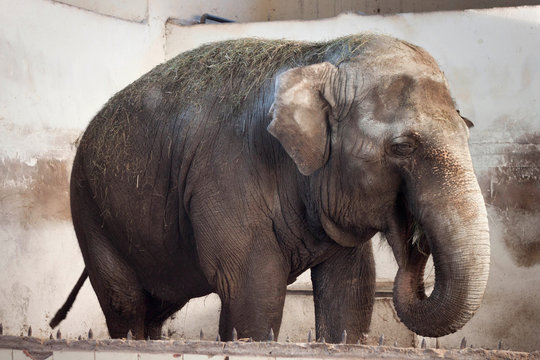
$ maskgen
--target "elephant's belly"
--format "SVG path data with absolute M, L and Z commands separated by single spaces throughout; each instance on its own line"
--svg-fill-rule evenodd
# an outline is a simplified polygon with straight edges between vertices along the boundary
M 164 262 L 149 266 L 145 269 L 141 268 L 137 271 L 143 288 L 152 295 L 163 300 L 173 302 L 180 302 L 191 298 L 205 295 L 211 292 L 210 288 L 202 272 L 197 265 L 192 263 L 189 259 L 183 258 L 175 264 L 168 262 Z
M 199 265 L 197 255 L 194 250 L 182 244 L 169 242 L 167 243 L 156 244 L 152 246 L 139 247 L 128 254 L 126 259 L 136 273 L 143 287 L 147 292 L 156 297 L 166 301 L 175 302 L 183 301 L 187 298 L 202 296 L 210 292 L 210 287 Z

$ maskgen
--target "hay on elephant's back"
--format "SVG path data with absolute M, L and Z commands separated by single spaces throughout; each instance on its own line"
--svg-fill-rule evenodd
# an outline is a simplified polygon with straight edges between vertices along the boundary
M 81 142 L 81 146 L 93 154 L 93 171 L 102 174 L 112 171 L 116 178 L 131 173 L 133 179 L 145 166 L 146 158 L 136 150 L 142 146 L 134 138 L 142 134 L 152 143 L 158 123 L 174 122 L 179 114 L 189 114 L 194 116 L 204 113 L 205 107 L 212 103 L 217 105 L 218 109 L 213 112 L 222 118 L 233 116 L 245 106 L 251 103 L 250 99 L 281 70 L 327 61 L 337 65 L 361 53 L 363 47 L 373 36 L 365 34 L 345 37 L 326 42 L 315 43 L 281 40 L 242 39 L 211 43 L 183 53 L 155 68 L 112 97 L 94 119 L 87 130 Z
M 132 100 L 140 101 L 150 88 L 158 86 L 159 90 L 174 97 L 185 103 L 196 104 L 207 95 L 219 97 L 220 102 L 236 107 L 246 100 L 250 95 L 257 92 L 265 82 L 274 76 L 279 70 L 321 62 L 328 61 L 336 65 L 349 59 L 360 52 L 364 44 L 370 39 L 370 35 L 364 34 L 345 37 L 326 42 L 314 43 L 283 40 L 242 39 L 211 43 L 181 54 L 155 68 L 130 86 Z

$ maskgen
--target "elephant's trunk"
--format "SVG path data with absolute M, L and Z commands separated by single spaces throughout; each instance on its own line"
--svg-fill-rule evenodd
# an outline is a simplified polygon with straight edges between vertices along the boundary
M 394 286 L 394 301 L 397 313 L 404 324 L 419 335 L 431 337 L 439 337 L 457 331 L 471 318 L 480 305 L 487 283 L 490 255 L 487 217 L 483 200 L 476 179 L 469 178 L 466 182 L 460 180 L 460 185 L 467 184 L 456 191 L 450 191 L 446 194 L 442 191 L 433 190 L 428 194 L 414 194 L 417 210 L 410 212 L 423 229 L 419 243 L 407 246 L 396 253 L 401 255 L 401 259 L 397 257 L 399 267 Z M 433 292 L 428 298 L 424 292 L 423 279 L 424 269 L 430 250 L 432 254 L 435 268 L 435 283 Z M 419 249 L 423 243 L 424 251 Z

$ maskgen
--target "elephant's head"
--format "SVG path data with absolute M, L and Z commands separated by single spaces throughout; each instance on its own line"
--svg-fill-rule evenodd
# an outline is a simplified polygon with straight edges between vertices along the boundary
M 489 236 L 485 206 L 473 169 L 468 147 L 468 128 L 473 124 L 460 116 L 449 93 L 444 76 L 431 56 L 422 49 L 404 42 L 382 37 L 369 42 L 361 54 L 337 66 L 327 62 L 291 69 L 280 75 L 276 83 L 275 100 L 271 110 L 272 121 L 268 127 L 269 132 L 278 139 L 308 183 L 321 225 L 329 237 L 343 246 L 353 246 L 379 232 L 385 234 L 399 266 L 394 288 L 394 301 L 398 315 L 410 329 L 424 336 L 438 337 L 458 330 L 470 319 L 479 306 L 486 286 L 489 269 Z M 435 287 L 429 298 L 424 292 L 423 277 L 425 265 L 430 252 L 433 256 L 435 268 Z

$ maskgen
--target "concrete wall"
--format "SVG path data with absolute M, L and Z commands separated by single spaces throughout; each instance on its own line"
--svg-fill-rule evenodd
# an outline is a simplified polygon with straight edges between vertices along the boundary
M 188 1 L 174 1 L 164 0 L 156 7 L 156 1 L 146 0 L 53 0 L 58 2 L 68 4 L 106 15 L 139 22 L 147 20 L 149 15 L 148 2 L 152 3 L 151 9 L 160 8 L 184 25 L 199 21 L 202 14 L 208 13 L 239 22 L 271 21 L 282 20 L 312 20 L 333 17 L 345 12 L 358 13 L 370 15 L 379 14 L 393 14 L 398 13 L 474 9 L 528 5 L 534 5 L 538 4 L 537 0 L 440 0 L 436 1 L 424 0 L 342 0 L 336 1 L 314 0 L 300 0 L 296 1 L 282 0 L 228 0 L 214 1 L 210 0 Z
M 0 132 L 0 318 L 5 330 L 17 334 L 31 323 L 34 330 L 44 335 L 49 333 L 47 321 L 61 303 L 84 266 L 76 243 L 69 213 L 68 190 L 69 172 L 74 152 L 73 144 L 92 117 L 110 96 L 164 59 L 163 21 L 157 26 L 128 22 L 48 1 L 38 0 L 2 0 L 0 6 Z M 105 335 L 104 320 L 91 287 L 86 284 L 72 312 L 74 323 L 63 323 L 63 330 L 74 335 L 81 332 L 83 328 L 95 328 L 98 334 Z
M 400 15 L 390 17 L 349 15 L 321 21 L 185 26 L 166 21 L 179 3 L 172 1 L 148 1 L 147 17 L 141 21 L 135 15 L 128 21 L 62 4 L 43 0 L 2 0 L 0 5 L 0 168 L 0 319 L 6 332 L 16 335 L 32 325 L 34 334 L 49 336 L 47 322 L 68 294 L 79 275 L 83 265 L 70 222 L 68 199 L 68 176 L 74 151 L 73 143 L 91 118 L 109 97 L 158 63 L 204 42 L 246 36 L 319 40 L 362 31 L 388 33 L 425 47 L 439 62 L 449 81 L 452 92 L 461 111 L 477 125 L 471 133 L 471 149 L 476 170 L 487 202 L 491 228 L 492 258 L 491 275 L 482 309 L 464 329 L 441 340 L 443 345 L 456 346 L 464 335 L 475 345 L 496 346 L 499 339 L 514 349 L 525 350 L 539 349 L 540 297 L 540 231 L 538 220 L 540 213 L 539 156 L 540 72 L 537 67 L 540 56 L 540 7 Z M 219 302 L 214 295 L 190 303 L 166 326 L 171 335 L 197 336 L 202 326 L 208 335 L 216 333 Z M 63 334 L 77 336 L 92 328 L 97 337 L 107 336 L 103 317 L 92 289 L 87 281 L 68 317 L 61 325 Z M 313 326 L 313 312 L 310 297 L 295 295 L 287 298 L 282 336 L 301 337 Z M 374 320 L 375 336 L 389 326 L 388 322 L 394 315 L 387 302 L 381 298 Z M 378 253 L 379 281 L 391 279 L 395 270 L 389 251 L 383 247 Z

